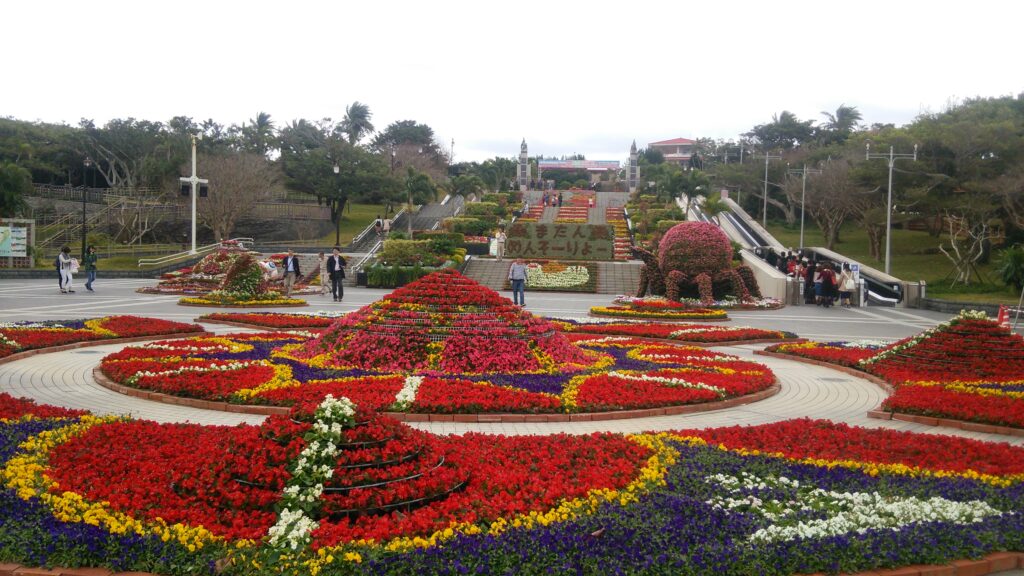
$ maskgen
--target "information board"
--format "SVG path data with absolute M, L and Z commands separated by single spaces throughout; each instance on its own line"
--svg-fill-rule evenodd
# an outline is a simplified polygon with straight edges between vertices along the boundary
M 0 226 L 0 257 L 27 257 L 27 227 L 19 226 Z
M 562 260 L 580 260 L 611 261 L 614 255 L 614 228 L 609 225 L 602 225 L 559 223 L 550 224 L 534 223 L 514 223 L 507 229 L 506 257 L 540 258 Z

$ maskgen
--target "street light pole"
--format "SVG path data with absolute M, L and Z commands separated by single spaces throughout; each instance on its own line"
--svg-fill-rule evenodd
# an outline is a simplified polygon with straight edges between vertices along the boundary
M 208 180 L 197 178 L 197 141 L 202 139 L 202 133 L 191 135 L 191 176 L 187 178 L 183 177 L 179 178 L 179 182 L 190 183 L 191 207 L 191 254 L 196 254 L 197 250 L 196 236 L 197 218 L 197 206 L 198 184 L 208 184 Z
M 801 211 L 800 235 L 799 248 L 802 249 L 805 247 L 804 240 L 805 208 L 806 184 L 808 173 L 819 174 L 823 171 L 819 169 L 808 169 L 805 163 L 801 169 L 788 169 L 787 174 L 800 174 L 802 178 Z
M 766 229 L 767 227 L 766 223 L 768 200 L 768 176 L 769 160 L 781 160 L 783 156 L 773 155 L 766 153 L 764 157 L 765 161 L 765 174 L 764 179 L 763 202 L 762 227 Z
M 890 274 L 891 266 L 891 236 L 892 198 L 894 163 L 897 159 L 908 159 L 917 160 L 917 151 L 918 147 L 915 143 L 913 154 L 904 153 L 895 155 L 893 146 L 890 146 L 890 150 L 888 154 L 870 154 L 870 141 L 866 145 L 866 159 L 883 159 L 887 160 L 889 170 L 887 200 L 886 223 L 886 238 L 884 270 L 886 274 Z
M 86 174 L 93 162 L 90 157 L 86 157 L 83 163 L 86 170 L 86 173 L 83 173 L 82 192 L 82 233 L 81 242 L 82 262 L 84 263 L 87 247 L 87 221 L 86 198 L 87 191 L 86 184 Z

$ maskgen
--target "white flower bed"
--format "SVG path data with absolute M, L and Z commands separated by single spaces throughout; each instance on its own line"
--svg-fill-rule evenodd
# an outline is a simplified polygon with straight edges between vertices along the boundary
M 407 376 L 401 389 L 396 395 L 395 400 L 390 409 L 397 411 L 402 411 L 406 410 L 415 402 L 417 391 L 423 380 L 423 376 Z
M 607 376 L 641 382 L 656 382 L 668 386 L 691 389 L 697 389 L 710 391 L 721 397 L 725 397 L 726 391 L 722 388 L 700 383 L 693 383 L 680 378 L 673 378 L 634 373 L 626 373 L 615 371 L 610 371 Z
M 871 529 L 898 529 L 911 523 L 938 521 L 966 524 L 982 521 L 986 517 L 1003 515 L 1001 511 L 982 501 L 959 502 L 937 497 L 928 498 L 884 496 L 875 492 L 837 492 L 801 486 L 799 482 L 782 477 L 760 478 L 744 471 L 739 477 L 720 474 L 707 477 L 707 481 L 720 487 L 727 494 L 710 499 L 706 503 L 720 508 L 758 514 L 771 521 L 772 525 L 757 531 L 749 537 L 751 541 L 768 542 L 791 540 L 798 538 L 819 538 L 850 533 L 863 533 Z M 764 500 L 749 492 L 774 489 L 792 493 L 792 497 L 784 500 L 770 499 Z M 798 519 L 799 514 L 809 512 L 827 512 L 828 518 Z
M 590 275 L 586 266 L 574 265 L 566 267 L 566 269 L 559 272 L 550 273 L 544 272 L 540 264 L 527 264 L 528 273 L 526 283 L 526 288 L 568 288 L 586 285 L 590 279 Z

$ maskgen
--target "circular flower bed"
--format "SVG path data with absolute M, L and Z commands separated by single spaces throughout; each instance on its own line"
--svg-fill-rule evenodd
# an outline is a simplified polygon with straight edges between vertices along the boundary
M 137 316 L 109 316 L 89 319 L 32 322 L 34 321 L 0 323 L 0 359 L 16 353 L 83 342 L 182 333 L 204 332 L 203 328 L 198 325 Z
M 438 361 L 445 370 L 428 363 L 413 371 L 404 369 L 415 362 L 402 355 L 381 353 L 373 359 L 377 368 L 329 365 L 339 357 L 302 354 L 323 336 L 306 333 L 236 334 L 160 342 L 126 348 L 103 359 L 100 370 L 114 382 L 135 388 L 184 397 L 244 404 L 292 405 L 329 394 L 348 397 L 367 408 L 418 413 L 542 413 L 589 412 L 673 406 L 717 401 L 765 390 L 775 382 L 774 374 L 763 365 L 705 349 L 619 336 L 567 335 L 567 345 L 581 355 L 581 363 L 553 363 L 543 357 L 525 371 L 513 362 L 488 372 L 471 372 L 477 349 L 460 348 L 447 362 L 441 354 L 427 354 L 428 361 Z M 491 359 L 489 366 L 498 367 L 498 362 Z
M 590 308 L 590 315 L 599 316 L 639 319 L 672 320 L 692 321 L 697 320 L 705 321 L 714 320 L 729 320 L 725 310 L 702 307 L 680 306 L 662 306 L 655 303 L 651 304 L 624 306 L 598 306 Z
M 272 417 L 259 426 L 200 426 L 93 417 L 25 403 L 0 422 L 0 555 L 6 560 L 52 566 L 102 566 L 178 576 L 188 574 L 439 574 L 473 570 L 479 573 L 569 574 L 581 566 L 598 566 L 607 573 L 708 573 L 782 575 L 834 571 L 851 572 L 924 563 L 939 564 L 1024 546 L 1024 448 L 942 436 L 862 429 L 824 421 L 798 420 L 765 425 L 626 436 L 611 434 L 506 437 L 476 434 L 436 436 L 417 431 L 340 397 L 298 403 L 289 416 Z

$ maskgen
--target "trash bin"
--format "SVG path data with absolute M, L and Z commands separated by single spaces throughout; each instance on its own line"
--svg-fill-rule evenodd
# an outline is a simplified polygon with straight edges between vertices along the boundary
M 367 272 L 363 271 L 358 271 L 356 278 L 356 285 L 359 286 L 366 287 L 368 284 L 368 277 Z

